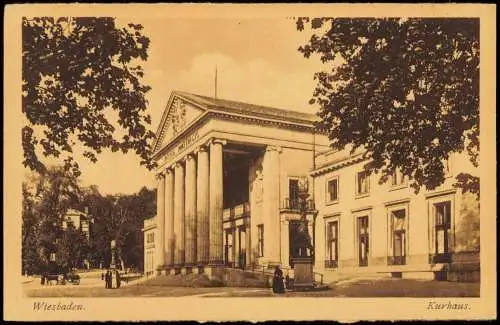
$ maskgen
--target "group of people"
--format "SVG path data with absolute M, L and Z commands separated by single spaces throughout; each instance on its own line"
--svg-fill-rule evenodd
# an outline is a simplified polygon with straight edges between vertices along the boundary
M 115 273 L 116 281 L 116 288 L 120 288 L 120 284 L 121 280 L 120 278 L 120 274 L 118 270 L 112 270 L 114 271 L 108 270 L 104 273 L 101 275 L 101 279 L 104 280 L 105 280 L 105 287 L 106 289 L 110 289 L 113 288 L 113 272 Z

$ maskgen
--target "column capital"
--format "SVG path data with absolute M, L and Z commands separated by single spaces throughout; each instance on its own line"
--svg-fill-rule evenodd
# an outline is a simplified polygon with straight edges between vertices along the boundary
M 166 168 L 165 169 L 164 171 L 165 175 L 173 174 L 174 172 L 172 166 Z
M 269 145 L 266 147 L 266 152 L 269 151 L 275 151 L 279 153 L 283 152 L 282 151 L 282 147 L 281 146 L 277 146 Z
M 156 174 L 155 176 L 156 180 L 160 180 L 165 177 L 165 171 L 162 171 L 157 173 Z
M 197 147 L 196 147 L 193 152 L 194 154 L 198 154 L 200 152 L 207 152 L 208 150 L 207 146 L 205 145 L 201 145 Z
M 223 139 L 215 138 L 211 138 L 208 142 L 210 145 L 215 144 L 221 144 L 223 146 L 227 144 L 227 141 Z
M 196 153 L 188 153 L 185 157 L 184 159 L 186 160 L 190 160 L 194 159 L 194 154 Z
M 174 164 L 174 168 L 179 168 L 183 167 L 183 163 L 185 158 L 183 157 L 182 159 L 178 161 Z

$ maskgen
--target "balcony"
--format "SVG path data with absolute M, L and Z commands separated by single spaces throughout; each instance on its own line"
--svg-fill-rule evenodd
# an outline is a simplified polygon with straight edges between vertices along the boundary
M 298 213 L 302 211 L 302 201 L 301 203 L 299 199 L 291 199 L 287 197 L 283 200 L 282 210 L 292 211 Z M 315 209 L 315 205 L 313 200 L 309 198 L 306 202 L 306 211 L 314 211 Z
M 250 211 L 250 207 L 249 202 L 244 202 L 244 203 L 237 205 L 233 207 L 224 209 L 223 212 L 223 218 L 224 220 L 228 219 L 232 219 L 249 216 Z
M 337 268 L 338 266 L 338 261 L 336 260 L 325 260 L 324 262 L 325 268 Z
M 387 264 L 390 265 L 405 265 L 406 263 L 406 257 L 404 256 L 388 256 L 387 259 Z
M 439 253 L 441 254 L 430 255 L 429 258 L 429 263 L 431 264 L 450 263 L 451 263 L 451 254 L 449 253 Z

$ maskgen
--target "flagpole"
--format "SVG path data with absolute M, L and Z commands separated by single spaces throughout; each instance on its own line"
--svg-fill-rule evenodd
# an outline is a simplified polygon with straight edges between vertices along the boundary
M 214 98 L 217 99 L 217 64 L 215 67 L 215 93 Z

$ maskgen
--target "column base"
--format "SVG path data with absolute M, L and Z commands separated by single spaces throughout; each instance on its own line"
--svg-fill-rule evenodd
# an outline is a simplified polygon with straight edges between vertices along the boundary
M 200 264 L 196 266 L 192 269 L 194 270 L 196 269 L 198 273 L 196 274 L 201 274 L 205 273 L 206 264 Z
M 204 268 L 204 273 L 208 276 L 209 280 L 217 280 L 222 281 L 224 280 L 225 270 L 225 266 L 221 264 L 217 264 L 219 265 L 209 265 Z
M 269 262 L 268 260 L 266 264 L 268 269 L 273 269 L 277 266 L 282 264 L 280 263 L 282 262 L 274 260 L 270 260 Z
M 169 271 L 169 274 L 172 275 L 176 275 L 176 271 L 175 268 L 171 268 Z
M 208 266 L 213 267 L 225 267 L 225 263 L 224 260 L 214 259 L 209 261 Z

